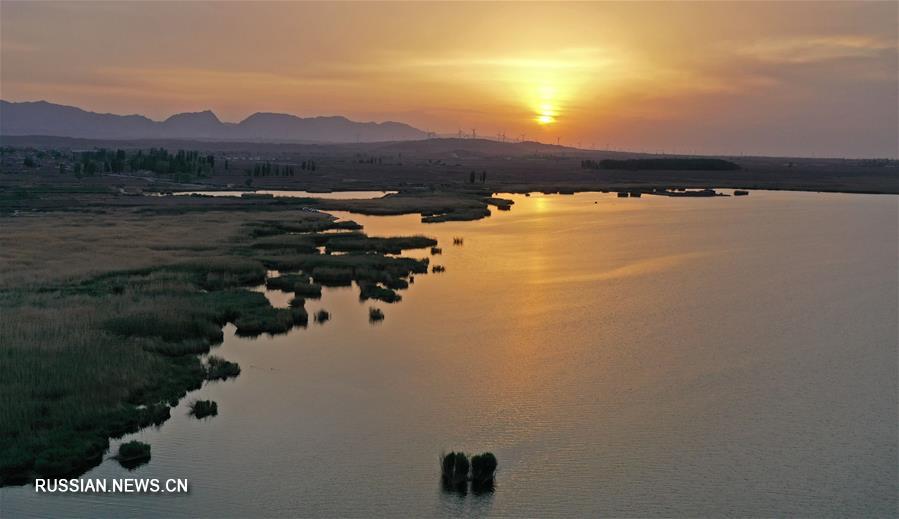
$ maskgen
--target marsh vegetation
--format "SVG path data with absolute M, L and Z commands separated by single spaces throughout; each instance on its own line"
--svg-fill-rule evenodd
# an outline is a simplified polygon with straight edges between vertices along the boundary
M 443 482 L 455 488 L 467 484 L 470 465 L 468 457 L 465 453 L 452 451 L 451 453 L 441 455 L 441 473 Z
M 498 466 L 497 459 L 493 453 L 487 452 L 472 456 L 470 460 L 464 452 L 451 452 L 447 454 L 442 454 L 440 459 L 441 479 L 444 490 L 452 492 L 466 493 L 470 481 L 472 491 L 477 493 L 493 492 L 495 473 Z
M 124 467 L 130 470 L 148 462 L 151 457 L 151 448 L 148 444 L 136 440 L 124 443 L 119 446 L 118 453 L 116 457 L 117 461 Z
M 486 452 L 481 454 L 473 456 L 471 460 L 471 479 L 473 487 L 483 487 L 492 486 L 496 470 L 498 466 L 497 460 L 494 454 L 490 452 Z
M 198 419 L 202 419 L 207 417 L 216 416 L 218 413 L 218 406 L 216 402 L 208 400 L 195 400 L 189 404 L 190 415 Z
M 236 377 L 240 374 L 241 370 L 238 364 L 233 362 L 228 361 L 216 356 L 209 356 L 206 360 L 206 380 L 225 380 Z
M 304 298 L 321 297 L 321 286 L 310 277 L 341 283 L 360 281 L 360 292 L 391 301 L 400 300 L 396 290 L 408 287 L 407 277 L 427 271 L 428 261 L 388 255 L 385 251 L 436 244 L 430 238 L 369 239 L 358 232 L 360 225 L 313 211 L 285 211 L 280 199 L 243 201 L 240 219 L 218 202 L 207 197 L 179 197 L 163 211 L 109 207 L 106 214 L 71 215 L 62 226 L 58 214 L 17 220 L 0 235 L 0 254 L 6 266 L 0 274 L 0 361 L 4 365 L 0 388 L 5 405 L 0 406 L 0 485 L 27 481 L 35 477 L 59 477 L 78 474 L 101 462 L 110 440 L 165 421 L 180 398 L 207 380 L 224 380 L 239 375 L 240 366 L 218 357 L 198 358 L 223 339 L 222 326 L 233 323 L 239 336 L 282 333 L 309 322 Z M 273 308 L 265 296 L 248 288 L 262 284 L 295 293 L 289 308 Z M 335 239 L 334 249 L 348 249 L 345 255 L 322 254 L 312 247 L 326 246 Z M 208 416 L 212 403 L 193 407 L 196 414 Z M 266 280 L 266 271 L 274 267 L 284 273 Z M 325 322 L 331 315 L 319 311 L 315 320 Z M 365 283 L 376 283 L 377 291 L 365 292 Z

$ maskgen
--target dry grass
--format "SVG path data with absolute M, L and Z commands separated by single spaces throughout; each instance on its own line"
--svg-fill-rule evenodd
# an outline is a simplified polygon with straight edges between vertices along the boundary
M 101 461 L 110 439 L 165 420 L 173 404 L 208 378 L 220 379 L 238 374 L 238 366 L 212 359 L 205 366 L 197 356 L 222 339 L 222 325 L 232 321 L 240 334 L 279 333 L 307 324 L 310 317 L 298 298 L 289 310 L 272 308 L 264 294 L 239 288 L 264 283 L 266 266 L 286 271 L 302 270 L 336 283 L 370 278 L 385 285 L 374 297 L 392 301 L 400 298 L 393 290 L 408 287 L 405 277 L 427 271 L 428 260 L 392 257 L 375 251 L 333 255 L 306 252 L 308 240 L 288 233 L 309 231 L 308 239 L 317 244 L 336 238 L 363 249 L 434 245 L 428 238 L 370 239 L 353 234 L 356 223 L 336 223 L 327 215 L 272 207 L 242 206 L 225 212 L 208 200 L 185 197 L 167 210 L 147 211 L 139 205 L 115 206 L 81 197 L 78 211 L 40 213 L 0 218 L 0 360 L 0 485 L 41 477 L 76 476 Z M 307 278 L 291 287 L 300 298 L 318 295 L 319 286 L 310 284 Z M 313 317 L 321 324 L 331 316 L 322 310 Z M 337 229 L 345 234 L 318 232 Z
M 196 356 L 221 338 L 221 326 L 227 321 L 238 321 L 254 331 L 282 331 L 301 319 L 288 310 L 272 309 L 262 293 L 227 288 L 260 281 L 266 269 L 253 259 L 227 256 L 246 234 L 243 223 L 273 216 L 273 212 L 231 214 L 219 212 L 197 212 L 189 216 L 137 215 L 131 210 L 120 209 L 92 215 L 55 213 L 3 218 L 0 232 L 0 344 L 0 485 L 25 480 L 36 475 L 61 476 L 77 474 L 100 462 L 109 439 L 161 421 L 168 417 L 168 407 L 210 375 Z M 297 213 L 274 214 L 290 221 Z
M 237 233 L 242 220 L 221 212 L 199 213 L 190 217 L 162 215 L 150 218 L 129 212 L 115 212 L 110 214 L 94 215 L 76 214 L 63 216 L 50 213 L 4 219 L 0 225 L 0 262 L 5 266 L 0 271 L 0 288 L 32 286 L 61 282 L 111 271 L 149 267 L 184 259 L 201 259 L 221 254 L 228 239 Z

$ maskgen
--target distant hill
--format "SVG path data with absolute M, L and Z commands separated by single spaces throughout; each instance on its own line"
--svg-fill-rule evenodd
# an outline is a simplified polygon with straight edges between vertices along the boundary
M 256 113 L 238 123 L 224 123 L 211 111 L 175 114 L 164 121 L 155 121 L 141 115 L 128 115 L 102 114 L 44 101 L 30 102 L 9 102 L 0 100 L 0 136 L 40 135 L 94 139 L 130 140 L 135 139 L 184 139 L 237 141 L 350 143 L 418 140 L 427 138 L 426 133 L 406 124 L 397 122 L 356 122 L 340 116 L 303 118 L 288 114 Z

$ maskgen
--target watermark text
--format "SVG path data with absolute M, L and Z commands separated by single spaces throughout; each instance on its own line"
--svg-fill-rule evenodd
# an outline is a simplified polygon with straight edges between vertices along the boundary
M 34 484 L 35 492 L 40 493 L 138 493 L 146 494 L 161 493 L 179 494 L 184 493 L 189 493 L 189 481 L 185 478 L 169 478 L 165 479 L 153 478 L 93 478 L 45 479 L 37 478 Z

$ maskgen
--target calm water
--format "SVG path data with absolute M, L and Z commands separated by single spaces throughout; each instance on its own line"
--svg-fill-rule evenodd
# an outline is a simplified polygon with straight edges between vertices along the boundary
M 196 195 L 201 195 L 217 197 L 239 197 L 245 194 L 269 194 L 275 197 L 302 198 L 308 197 L 326 199 L 369 199 L 380 198 L 388 194 L 397 193 L 394 191 L 345 191 L 323 192 L 293 191 L 291 190 L 257 190 L 253 191 L 198 191 L 178 192 L 173 194 L 177 196 Z
M 212 351 L 240 363 L 244 372 L 235 380 L 209 384 L 188 398 L 216 399 L 221 414 L 207 421 L 188 420 L 184 402 L 161 428 L 131 435 L 153 445 L 153 461 L 130 474 L 110 460 L 87 474 L 91 477 L 189 477 L 191 495 L 35 495 L 31 487 L 0 489 L 1 516 L 396 516 L 894 516 L 897 509 L 897 197 L 755 192 L 744 198 L 685 199 L 652 197 L 624 199 L 590 193 L 571 196 L 516 196 L 514 209 L 481 221 L 423 225 L 414 217 L 353 217 L 375 235 L 423 233 L 438 237 L 445 253 L 433 259 L 447 268 L 446 274 L 419 276 L 400 304 L 382 304 L 387 320 L 372 327 L 355 288 L 329 290 L 308 309 L 328 308 L 333 321 L 273 338 L 237 339 L 227 327 L 226 342 Z M 438 482 L 437 454 L 448 449 L 496 452 L 500 466 L 495 494 L 478 496 L 443 493 Z M 464 246 L 452 246 L 453 236 L 464 237 Z

